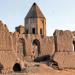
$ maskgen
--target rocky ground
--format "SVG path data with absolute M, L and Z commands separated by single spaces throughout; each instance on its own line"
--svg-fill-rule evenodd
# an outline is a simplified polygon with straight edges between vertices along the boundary
M 50 67 L 45 64 L 40 63 L 42 64 L 36 63 L 31 63 L 33 62 L 29 63 L 27 67 L 24 71 L 23 73 L 14 73 L 10 74 L 12 73 L 6 74 L 2 74 L 5 75 L 75 75 L 75 70 L 70 69 L 60 70 L 54 70 L 54 69 Z

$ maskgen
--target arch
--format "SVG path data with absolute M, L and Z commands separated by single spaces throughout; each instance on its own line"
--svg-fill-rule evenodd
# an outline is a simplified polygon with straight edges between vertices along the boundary
M 25 44 L 25 40 L 22 38 L 20 38 L 18 44 L 18 49 L 21 55 L 24 56 L 26 55 Z
M 0 62 L 0 73 L 2 73 L 2 71 L 4 68 L 4 67 Z
M 75 41 L 73 41 L 73 50 L 75 53 Z
M 34 39 L 32 43 L 34 47 L 35 45 L 37 49 L 36 49 L 38 57 L 41 53 L 40 48 L 40 41 L 38 39 Z
M 13 67 L 13 71 L 16 72 L 21 72 L 21 67 L 19 63 L 15 63 Z

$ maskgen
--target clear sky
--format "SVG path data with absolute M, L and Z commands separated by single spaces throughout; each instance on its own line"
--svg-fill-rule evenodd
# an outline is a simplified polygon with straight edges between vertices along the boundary
M 0 0 L 0 20 L 4 21 L 2 22 L 6 24 L 7 24 L 9 30 L 13 32 L 14 30 L 15 32 L 15 27 L 20 25 L 20 24 L 24 25 L 24 18 L 28 12 L 33 3 L 36 2 L 38 6 L 39 6 L 43 13 L 46 18 L 47 22 L 47 27 L 46 25 L 47 29 L 46 27 L 47 31 L 47 34 L 48 36 L 52 35 L 55 29 L 59 29 L 68 30 L 74 31 L 75 29 L 75 0 Z

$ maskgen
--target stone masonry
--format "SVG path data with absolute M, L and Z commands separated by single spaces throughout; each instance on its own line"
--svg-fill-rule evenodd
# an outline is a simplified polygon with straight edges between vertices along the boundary
M 75 68 L 75 32 L 72 32 L 68 30 L 65 31 L 61 30 L 55 30 L 54 34 L 52 35 L 54 36 L 46 36 L 46 20 L 44 16 L 39 8 L 36 3 L 34 3 L 31 8 L 27 15 L 24 19 L 25 25 L 23 26 L 21 25 L 15 28 L 16 29 L 14 33 L 13 32 L 9 32 L 9 31 L 6 25 L 1 21 L 0 22 L 0 72 L 8 72 L 17 71 L 22 69 L 25 68 L 25 61 L 32 61 L 37 57 L 47 55 L 49 55 L 53 57 L 53 60 L 57 62 L 60 69 L 69 68 Z

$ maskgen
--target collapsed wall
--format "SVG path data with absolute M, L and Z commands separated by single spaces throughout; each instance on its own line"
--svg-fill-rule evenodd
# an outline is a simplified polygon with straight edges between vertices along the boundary
M 21 61 L 19 57 L 17 56 L 16 47 L 17 46 L 16 43 L 16 33 L 9 32 L 9 31 L 6 25 L 1 22 L 3 21 L 0 21 L 0 73 L 2 69 L 2 72 L 6 72 L 4 73 L 11 71 L 13 71 L 13 67 L 15 63 L 21 63 Z M 2 66 L 2 67 L 1 68 L 1 66 Z
M 12 68 L 15 63 L 19 63 L 20 65 L 21 61 L 26 60 L 30 61 L 31 59 L 41 56 L 48 55 L 53 56 L 53 60 L 57 62 L 60 69 L 67 68 L 75 68 L 75 51 L 74 53 L 75 49 L 75 32 L 72 32 L 68 30 L 64 31 L 60 30 L 56 30 L 54 33 L 54 35 L 49 37 L 41 35 L 34 34 L 36 35 L 30 34 L 26 34 L 24 29 L 26 28 L 23 26 L 16 27 L 16 31 L 14 33 L 10 32 L 9 31 L 6 25 L 1 22 L 3 21 L 0 21 L 0 64 L 2 64 L 3 65 L 5 70 L 9 70 L 12 69 L 10 70 L 14 69 Z M 5 62 L 6 61 L 8 62 Z
M 25 59 L 29 60 L 33 59 L 32 56 L 36 57 L 45 55 L 49 55 L 51 56 L 53 55 L 55 50 L 54 41 L 54 37 L 48 37 L 41 35 L 26 34 L 24 28 L 25 30 L 24 26 L 21 26 L 21 25 L 18 27 L 16 27 L 16 31 L 14 33 L 10 32 L 9 31 L 6 25 L 1 22 L 3 21 L 0 21 L 0 64 L 2 64 L 4 68 L 3 67 L 4 71 L 14 70 L 13 69 L 13 67 L 15 63 L 19 63 L 20 65 L 21 61 L 25 60 L 23 61 L 27 60 Z
M 55 46 L 56 49 L 54 49 L 58 52 L 66 52 L 64 51 L 68 52 L 72 52 L 73 50 L 73 45 L 72 47 L 73 41 L 73 37 L 71 31 L 67 30 L 66 31 L 60 30 L 56 30 L 54 33 Z
M 72 32 L 67 30 L 65 31 L 60 30 L 56 30 L 54 34 L 55 46 L 55 54 L 53 58 L 58 64 L 60 69 L 69 68 L 75 68 L 75 54 L 73 46 L 73 36 Z
M 25 57 L 26 59 L 29 59 L 29 58 L 27 58 L 27 56 L 32 57 L 34 56 L 34 57 L 43 56 L 43 55 L 49 55 L 52 56 L 54 54 L 54 51 L 55 51 L 55 46 L 54 46 L 54 38 L 53 37 L 46 37 L 45 35 L 44 37 L 42 35 L 41 36 L 40 35 L 32 35 L 32 34 L 22 34 L 22 35 L 20 34 L 21 36 L 19 37 L 19 40 L 20 38 L 23 38 L 25 43 L 25 49 L 24 49 L 26 53 Z M 19 49 L 18 50 L 19 50 Z M 30 59 L 31 59 L 31 58 Z

